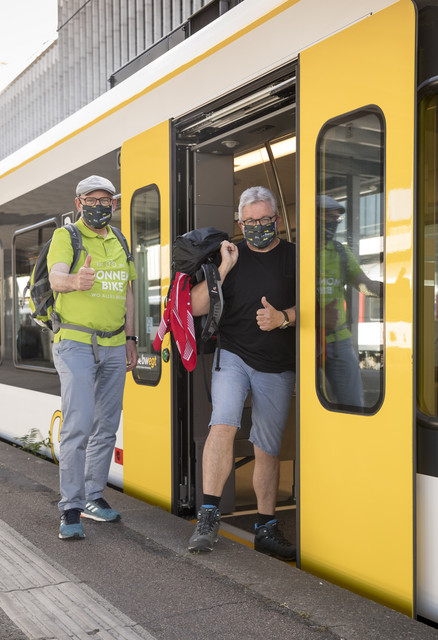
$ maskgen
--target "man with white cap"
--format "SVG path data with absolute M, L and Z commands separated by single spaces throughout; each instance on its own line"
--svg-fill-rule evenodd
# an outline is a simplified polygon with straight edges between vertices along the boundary
M 317 217 L 319 249 L 317 271 L 318 282 L 317 286 L 321 329 L 320 359 L 324 374 L 330 385 L 330 400 L 347 407 L 364 407 L 364 397 L 358 359 L 353 347 L 352 336 L 347 320 L 345 293 L 345 285 L 350 285 L 368 296 L 383 297 L 383 284 L 379 281 L 374 281 L 366 276 L 348 245 L 343 245 L 335 240 L 336 231 L 345 211 L 343 205 L 330 196 L 322 195 L 317 199 Z
M 84 250 L 75 268 L 70 274 L 73 252 L 70 233 L 64 228 L 59 228 L 54 233 L 47 259 L 51 287 L 56 293 L 56 316 L 53 352 L 54 362 L 60 377 L 63 419 L 61 431 L 59 464 L 61 499 L 58 506 L 61 513 L 60 539 L 80 539 L 84 537 L 81 516 L 104 522 L 116 522 L 122 517 L 103 498 L 120 419 L 126 372 L 133 370 L 137 362 L 136 337 L 134 333 L 134 304 L 130 281 L 136 278 L 135 268 L 124 238 L 109 225 L 116 203 L 114 186 L 108 179 L 93 175 L 77 184 L 75 204 L 81 216 L 75 224 L 80 232 Z

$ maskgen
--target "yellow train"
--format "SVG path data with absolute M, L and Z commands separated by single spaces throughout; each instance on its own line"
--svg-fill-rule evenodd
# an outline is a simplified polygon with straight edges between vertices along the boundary
M 36 256 L 55 228 L 71 218 L 75 184 L 90 173 L 106 176 L 121 190 L 119 222 L 130 242 L 139 278 L 134 285 L 140 360 L 127 381 L 123 412 L 110 479 L 126 492 L 181 515 L 193 515 L 200 491 L 200 458 L 210 411 L 198 366 L 192 375 L 184 370 L 166 335 L 160 356 L 151 349 L 169 287 L 172 239 L 192 228 L 213 225 L 237 238 L 236 201 L 246 187 L 261 184 L 276 192 L 284 223 L 282 236 L 298 245 L 298 377 L 282 459 L 296 464 L 298 566 L 413 616 L 438 622 L 438 454 L 437 353 L 438 235 L 437 217 L 438 109 L 437 0 L 252 0 L 239 5 L 0 163 L 1 437 L 16 442 L 35 427 L 56 459 L 61 422 L 59 387 L 51 356 L 51 336 L 31 323 L 23 291 Z M 383 298 L 372 299 L 347 289 L 349 323 L 362 375 L 363 400 L 358 406 L 335 403 L 325 383 L 318 358 L 319 316 L 317 294 L 320 278 L 315 198 L 323 193 L 345 204 L 345 215 L 337 237 L 350 248 L 370 278 L 383 282 Z M 224 497 L 224 511 L 232 512 L 241 504 L 238 469 L 251 455 L 244 431 L 236 444 L 236 467 Z M 286 483 L 293 486 L 292 464 L 286 464 Z

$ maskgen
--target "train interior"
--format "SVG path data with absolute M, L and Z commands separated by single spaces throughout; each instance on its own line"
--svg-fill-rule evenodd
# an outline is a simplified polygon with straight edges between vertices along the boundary
M 180 187 L 177 205 L 182 211 L 189 200 L 192 218 L 188 220 L 188 228 L 213 226 L 227 232 L 234 243 L 243 239 L 237 222 L 239 196 L 247 187 L 259 185 L 268 187 L 276 196 L 281 217 L 280 236 L 295 243 L 296 231 L 296 142 L 295 67 L 289 67 L 278 74 L 248 88 L 245 95 L 235 95 L 180 119 L 176 124 L 177 158 L 179 172 L 189 177 Z M 245 404 L 241 427 L 235 439 L 235 463 L 221 500 L 222 523 L 224 529 L 250 540 L 257 508 L 252 482 L 254 464 L 253 447 L 248 439 L 251 426 L 251 399 L 249 395 Z M 185 444 L 187 448 L 186 463 L 180 470 L 184 477 L 188 476 L 187 486 L 194 488 L 194 496 L 183 492 L 181 506 L 183 511 L 184 498 L 195 502 L 196 509 L 202 501 L 202 456 L 211 409 L 204 383 L 203 366 L 207 372 L 209 385 L 213 354 L 203 354 L 204 363 L 198 363 L 186 391 L 189 397 L 190 414 L 187 418 L 190 425 L 189 437 Z M 296 450 L 295 394 L 292 401 L 281 453 L 281 469 L 278 505 L 284 529 L 290 539 L 295 541 L 295 466 Z

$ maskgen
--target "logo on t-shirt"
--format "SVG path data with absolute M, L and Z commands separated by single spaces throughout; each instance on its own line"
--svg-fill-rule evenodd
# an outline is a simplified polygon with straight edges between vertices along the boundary
M 95 274 L 96 280 L 100 282 L 103 291 L 113 291 L 124 292 L 124 284 L 128 279 L 128 273 L 126 270 L 116 269 L 110 269 L 106 270 L 102 269 L 98 269 Z
M 335 277 L 320 278 L 320 283 L 318 291 L 320 295 L 324 295 L 328 296 L 333 294 L 337 288 L 344 286 L 339 278 Z

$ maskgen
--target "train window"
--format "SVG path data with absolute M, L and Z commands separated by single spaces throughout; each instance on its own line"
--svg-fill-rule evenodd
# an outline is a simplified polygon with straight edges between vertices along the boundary
M 50 239 L 57 225 L 55 219 L 18 231 L 13 238 L 13 275 L 15 284 L 14 289 L 14 323 L 15 331 L 14 354 L 14 362 L 16 366 L 41 368 L 54 370 L 52 354 L 52 345 L 53 341 L 51 332 L 44 330 L 31 319 L 29 305 L 29 291 L 25 289 L 36 260 L 45 243 Z
M 0 320 L 0 364 L 3 360 L 4 348 L 4 319 L 5 315 L 4 298 L 4 253 L 2 245 L 0 241 L 0 315 L 1 313 Z
M 438 417 L 438 211 L 437 207 L 438 197 L 438 95 L 427 95 L 420 101 L 419 118 L 418 210 L 417 315 L 417 405 L 420 412 L 429 417 Z
M 152 345 L 161 320 L 161 270 L 160 231 L 160 200 L 158 188 L 152 185 L 135 192 L 131 201 L 132 249 L 138 279 L 133 282 L 133 290 L 135 302 L 135 328 L 139 339 L 137 347 L 139 356 L 137 366 L 134 372 L 134 378 L 139 384 L 157 385 L 161 374 L 161 355 L 154 351 Z
M 374 413 L 383 401 L 384 376 L 383 307 L 384 253 L 384 120 L 380 111 L 371 107 L 328 122 L 320 132 L 317 148 L 316 249 L 316 375 L 318 395 L 323 405 L 330 409 L 362 413 Z

